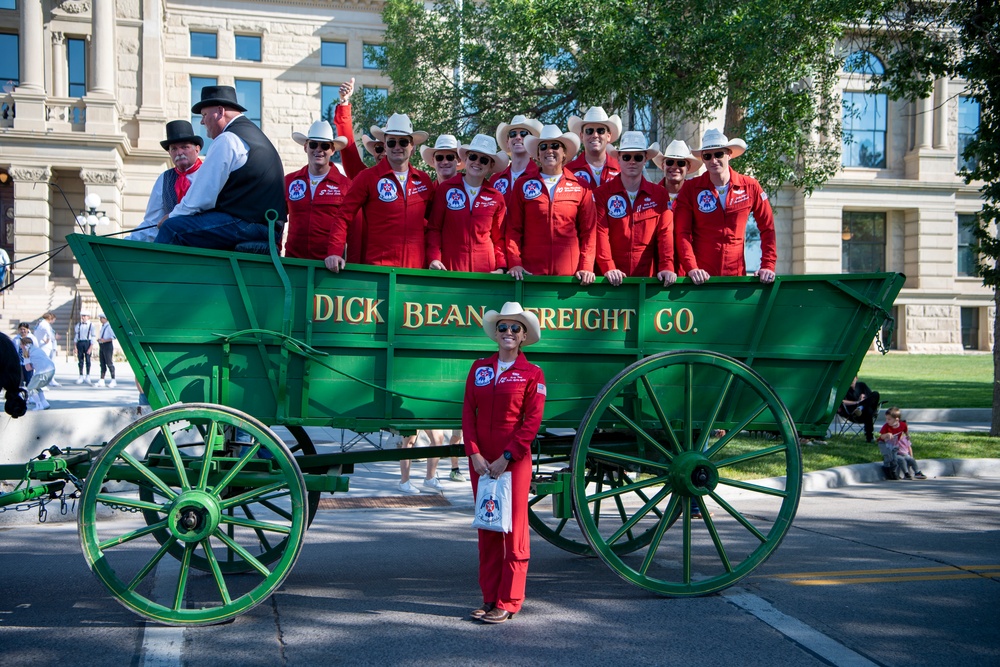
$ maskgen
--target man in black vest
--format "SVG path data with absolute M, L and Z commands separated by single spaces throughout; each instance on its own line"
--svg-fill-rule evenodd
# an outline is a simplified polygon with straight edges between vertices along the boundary
M 209 137 L 214 140 L 208 151 L 197 181 L 161 225 L 155 242 L 227 250 L 235 249 L 240 243 L 268 242 L 266 211 L 273 209 L 277 212 L 279 225 L 275 230 L 277 238 L 281 237 L 281 226 L 286 218 L 283 166 L 276 150 L 259 128 L 242 114 L 246 109 L 238 103 L 235 89 L 230 86 L 207 86 L 202 89 L 201 100 L 191 108 L 193 113 L 200 113 Z
M 190 122 L 186 120 L 175 120 L 166 124 L 166 140 L 160 142 L 162 147 L 168 152 L 174 166 L 161 174 L 154 183 L 143 220 L 137 228 L 128 236 L 127 240 L 154 242 L 159 231 L 158 226 L 184 197 L 196 179 L 202 163 L 199 156 L 203 143 L 202 137 L 196 135 Z

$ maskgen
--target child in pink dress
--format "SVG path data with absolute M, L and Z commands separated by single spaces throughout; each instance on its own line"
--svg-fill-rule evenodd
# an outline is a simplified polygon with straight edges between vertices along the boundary
M 918 468 L 912 452 L 912 445 L 908 436 L 908 428 L 906 422 L 901 420 L 901 410 L 897 407 L 891 407 L 886 412 L 886 422 L 881 428 L 879 438 L 881 444 L 887 449 L 892 449 L 896 457 L 900 471 L 904 473 L 903 478 L 908 480 L 917 479 L 926 479 L 926 477 Z

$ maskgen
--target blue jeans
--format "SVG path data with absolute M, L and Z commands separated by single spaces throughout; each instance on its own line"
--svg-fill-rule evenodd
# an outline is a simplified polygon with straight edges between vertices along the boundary
M 240 243 L 247 241 L 268 241 L 268 230 L 266 225 L 250 223 L 226 213 L 218 211 L 211 211 L 188 216 L 180 216 L 169 218 L 163 222 L 154 242 L 168 244 L 225 250 L 232 250 Z

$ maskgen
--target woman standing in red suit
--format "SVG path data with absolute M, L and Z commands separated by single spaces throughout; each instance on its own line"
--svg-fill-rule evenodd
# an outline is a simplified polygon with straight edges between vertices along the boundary
M 540 329 L 537 317 L 514 302 L 507 302 L 500 311 L 488 311 L 482 320 L 485 333 L 498 344 L 498 353 L 474 362 L 467 378 L 463 411 L 463 431 L 472 474 L 473 496 L 477 494 L 479 477 L 486 475 L 496 478 L 509 470 L 512 480 L 512 528 L 510 533 L 479 530 L 479 580 L 484 604 L 471 613 L 472 618 L 491 624 L 502 623 L 521 610 L 525 595 L 526 576 L 530 554 L 528 516 L 528 501 L 532 472 L 531 444 L 541 425 L 546 393 L 544 375 L 539 367 L 528 362 L 520 348 L 540 340 Z

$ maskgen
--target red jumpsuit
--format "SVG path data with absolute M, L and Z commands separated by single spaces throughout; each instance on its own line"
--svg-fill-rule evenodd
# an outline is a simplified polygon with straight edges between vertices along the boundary
M 616 158 L 612 157 L 610 154 L 606 154 L 606 161 L 600 177 L 600 183 L 596 183 L 596 178 L 589 164 L 586 160 L 586 151 L 580 153 L 577 157 L 566 165 L 566 169 L 570 170 L 583 183 L 591 190 L 608 183 L 620 174 L 620 165 Z
M 448 271 L 489 272 L 499 268 L 507 268 L 502 235 L 502 224 L 506 209 L 503 195 L 488 185 L 483 185 L 470 210 L 468 195 L 463 184 L 463 176 L 459 174 L 437 186 L 429 220 L 427 235 L 426 259 L 428 264 L 435 260 L 442 261 Z
M 490 180 L 490 186 L 497 190 L 504 196 L 505 203 L 509 208 L 514 191 L 512 180 L 512 173 L 511 166 L 509 165 L 505 170 L 494 175 Z M 534 161 L 530 161 L 521 175 L 529 178 L 533 177 L 538 178 L 540 173 L 538 166 Z
M 353 138 L 353 124 L 351 108 L 349 104 L 335 106 L 334 121 L 337 134 L 349 138 L 347 146 L 340 151 L 342 164 L 349 179 L 353 180 L 359 174 L 368 167 L 363 161 Z M 364 245 L 364 240 L 362 232 L 362 216 L 356 215 L 349 226 L 347 241 L 347 255 L 341 255 L 349 263 L 361 263 L 361 249 Z
M 564 169 L 562 177 L 553 190 L 552 199 L 547 188 L 540 177 L 529 178 L 524 176 L 519 178 L 507 214 L 505 234 L 506 242 L 507 266 L 511 268 L 520 266 L 533 275 L 574 276 L 578 270 L 593 271 L 596 246 L 594 201 L 590 191 L 568 169 Z
M 501 375 L 496 376 L 498 353 L 473 363 L 466 383 L 462 423 L 466 455 L 481 454 L 489 463 L 499 459 L 505 450 L 512 454 L 513 459 L 508 466 L 512 479 L 512 531 L 507 533 L 479 530 L 479 579 L 484 603 L 495 603 L 498 608 L 514 613 L 519 612 L 524 599 L 526 578 L 530 552 L 528 516 L 528 499 L 532 474 L 531 444 L 541 426 L 546 392 L 543 370 L 530 363 L 521 352 L 512 366 Z M 474 499 L 478 489 L 478 476 L 470 464 Z
M 360 211 L 363 217 L 361 226 L 363 237 L 359 263 L 410 268 L 427 268 L 424 260 L 426 219 L 429 213 L 432 196 L 431 181 L 427 174 L 409 165 L 405 196 L 388 160 L 383 160 L 372 168 L 364 170 L 353 182 L 343 204 L 338 210 L 331 233 L 328 249 L 330 255 L 338 254 L 347 242 L 349 221 Z
M 595 205 L 597 212 L 597 266 L 604 275 L 615 268 L 631 277 L 651 277 L 663 270 L 674 271 L 673 217 L 669 207 L 669 195 L 665 189 L 643 178 L 634 203 L 630 203 L 628 194 L 620 176 L 595 190 Z
M 717 192 L 708 172 L 685 182 L 674 204 L 675 241 L 678 263 L 686 275 L 695 269 L 705 270 L 712 276 L 745 276 L 744 241 L 746 224 L 750 213 L 754 215 L 761 237 L 761 269 L 775 271 L 776 253 L 774 219 L 767 195 L 755 179 L 738 173 L 730 168 L 730 178 L 725 210 L 720 205 Z
M 335 167 L 331 167 L 325 178 L 316 187 L 315 193 L 312 193 L 309 182 L 308 167 L 303 168 L 285 176 L 286 199 L 288 210 L 288 232 L 284 256 L 291 257 L 324 260 L 327 255 L 330 232 L 337 209 L 342 204 L 350 185 L 350 180 Z

